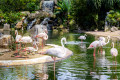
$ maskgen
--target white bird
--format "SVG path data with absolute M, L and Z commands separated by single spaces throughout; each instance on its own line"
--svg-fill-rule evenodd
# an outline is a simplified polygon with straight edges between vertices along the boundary
M 43 47 L 43 40 L 47 40 L 48 39 L 48 35 L 44 32 L 42 33 L 38 33 L 40 34 L 36 35 L 36 38 L 41 38 L 42 40 L 42 49 Z
M 34 45 L 36 46 L 32 47 L 26 47 L 25 50 L 30 52 L 34 52 L 38 51 L 38 47 L 36 43 L 38 42 L 34 41 Z
M 56 57 L 61 58 L 65 56 L 66 52 L 66 50 L 64 46 L 63 41 L 67 42 L 66 41 L 66 38 L 62 38 L 61 41 L 62 48 L 58 47 L 50 48 L 46 51 L 43 53 L 49 55 L 55 60 L 53 61 L 55 62 Z M 53 57 L 54 57 L 55 58 L 53 58 Z
M 81 42 L 86 39 L 86 35 L 87 37 L 86 33 L 84 36 L 79 36 L 78 39 L 81 39 Z
M 100 38 L 102 39 L 98 39 L 101 41 L 100 49 L 101 47 L 101 55 L 102 53 L 102 47 L 109 43 L 110 40 L 110 36 L 107 36 L 108 41 L 106 42 L 105 43 L 105 38 L 103 37 Z M 98 51 L 99 53 L 99 48 Z
M 105 37 L 99 37 L 98 40 L 105 41 Z
M 92 49 L 93 48 L 94 49 L 93 56 L 95 56 L 96 50 L 96 48 L 100 46 L 101 45 L 101 41 L 96 41 L 98 40 L 94 41 L 89 45 L 90 46 L 86 49 Z
M 15 39 L 16 43 L 21 41 L 19 40 L 23 37 L 20 35 L 18 35 L 18 31 L 16 29 L 15 31 L 15 35 L 16 35 Z
M 114 42 L 112 42 L 112 47 L 110 51 L 110 52 L 113 58 L 114 55 L 115 57 L 115 61 L 116 61 L 116 57 L 118 54 L 118 52 L 116 48 L 114 48 Z M 118 62 L 116 62 L 116 63 L 117 63 Z
M 15 39 L 15 43 L 18 44 L 16 43 L 20 43 L 20 39 L 23 37 L 20 35 L 18 35 L 18 31 L 16 30 L 15 30 L 15 35 L 16 35 Z M 16 45 L 16 50 L 15 52 L 17 53 L 18 52 L 17 48 L 18 50 L 18 45 Z M 21 46 L 21 44 L 19 45 Z M 20 48 L 21 48 L 22 47 L 20 47 Z
M 61 58 L 63 58 L 66 54 L 66 50 L 64 46 L 63 41 L 67 42 L 66 41 L 66 38 L 62 38 L 61 41 L 62 48 L 58 47 L 50 48 L 46 51 L 45 50 L 44 54 L 50 55 L 54 61 L 54 72 L 55 70 L 55 65 L 56 57 Z

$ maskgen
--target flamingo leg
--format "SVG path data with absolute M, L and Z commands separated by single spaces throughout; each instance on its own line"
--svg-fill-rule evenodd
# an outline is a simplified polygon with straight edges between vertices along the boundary
M 43 37 L 42 39 L 42 51 L 43 49 Z
M 98 53 L 99 55 L 100 46 L 98 49 Z
M 55 80 L 55 65 L 56 57 L 54 57 L 54 80 Z
M 115 65 L 117 65 L 116 56 L 115 57 Z
M 96 57 L 94 56 L 93 68 L 95 69 L 95 67 Z
M 116 66 L 117 64 L 116 57 L 115 55 L 115 71 L 117 67 Z
M 113 64 L 114 66 L 114 62 L 113 60 Z M 112 57 L 113 59 L 113 54 Z
M 94 48 L 94 51 L 93 56 L 95 56 L 96 48 Z
M 101 47 L 101 56 L 102 54 L 102 45 Z

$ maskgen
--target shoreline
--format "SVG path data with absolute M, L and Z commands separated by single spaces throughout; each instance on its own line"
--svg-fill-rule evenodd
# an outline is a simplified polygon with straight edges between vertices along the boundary
M 54 60 L 50 57 L 52 56 L 46 55 L 34 54 L 38 57 L 31 58 L 22 58 L 20 59 L 13 57 L 13 59 L 8 59 L 4 60 L 6 59 L 1 59 L 0 62 L 0 66 L 11 66 L 24 65 L 28 65 L 41 63 L 45 63 L 54 62 Z M 73 52 L 70 50 L 66 48 L 66 55 L 62 58 L 56 58 L 56 61 L 58 61 L 66 59 L 73 55 Z M 52 43 L 51 46 L 53 46 Z M 43 49 L 46 50 L 48 49 Z M 56 46 L 58 46 L 57 44 Z M 61 47 L 60 45 L 59 47 Z M 38 50 L 38 52 L 39 52 L 39 51 Z M 38 55 L 39 55 L 40 56 L 38 56 Z
M 109 36 L 113 39 L 111 40 L 120 40 L 120 30 L 114 32 L 108 31 L 107 32 L 101 31 L 86 31 L 83 33 L 90 34 L 96 36 L 100 36 L 98 37 L 102 36 L 105 37 Z

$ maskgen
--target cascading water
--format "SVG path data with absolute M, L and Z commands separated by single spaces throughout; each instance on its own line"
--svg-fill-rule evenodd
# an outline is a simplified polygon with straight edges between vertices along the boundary
M 36 19 L 32 20 L 34 21 L 29 22 L 27 26 L 27 30 L 31 29 L 33 25 L 36 21 Z
M 43 12 L 44 11 L 48 11 L 53 12 L 54 2 L 55 1 L 44 1 L 42 7 Z
M 110 26 L 110 22 L 109 24 L 107 20 L 106 21 L 107 17 L 106 15 L 105 22 L 105 31 L 107 31 Z M 107 16 L 109 13 L 110 12 L 107 12 Z

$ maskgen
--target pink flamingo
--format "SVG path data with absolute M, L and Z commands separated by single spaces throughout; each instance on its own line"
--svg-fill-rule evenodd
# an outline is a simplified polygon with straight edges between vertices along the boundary
M 106 42 L 105 43 L 105 38 L 104 37 L 100 37 L 99 40 L 101 40 L 101 44 L 99 50 L 98 48 L 98 53 L 100 48 L 101 48 L 101 55 L 102 53 L 102 47 L 109 43 L 110 39 L 110 36 L 107 36 L 108 41 Z
M 85 40 L 87 35 L 86 34 L 84 36 L 80 36 L 77 38 L 82 40 L 81 41 L 82 43 L 84 39 Z
M 117 64 L 116 57 L 118 54 L 118 52 L 116 48 L 114 48 L 114 42 L 112 42 L 112 47 L 110 51 L 110 52 L 112 56 L 112 59 L 114 55 L 115 57 L 115 61 Z M 113 62 L 113 64 L 114 64 L 114 63 Z
M 43 40 L 47 40 L 48 39 L 48 35 L 44 32 L 42 33 L 38 33 L 40 34 L 36 35 L 36 39 L 37 37 L 42 38 L 42 49 L 43 47 Z
M 32 43 L 33 41 L 31 37 L 29 36 L 23 36 L 20 40 L 21 43 L 25 43 L 25 49 L 26 47 L 27 42 L 28 43 Z M 22 57 L 20 56 L 15 56 L 18 57 Z M 24 50 L 26 51 L 26 49 Z M 26 53 L 26 54 L 27 54 L 28 53 Z
M 30 52 L 34 52 L 38 51 L 38 47 L 36 43 L 38 42 L 34 41 L 34 47 L 26 47 L 25 50 Z
M 87 49 L 95 48 L 94 49 L 93 55 L 95 58 L 96 48 L 99 47 L 101 45 L 101 41 L 95 41 L 91 43 Z
M 20 39 L 23 37 L 20 35 L 18 35 L 18 31 L 16 29 L 15 31 L 15 35 L 16 35 L 15 39 L 16 43 L 15 41 L 16 44 L 20 43 Z M 18 51 L 17 48 L 18 50 L 18 45 L 16 45 L 16 54 Z M 20 46 L 21 46 L 21 45 L 20 44 Z M 20 49 L 21 49 L 21 48 L 20 47 Z

